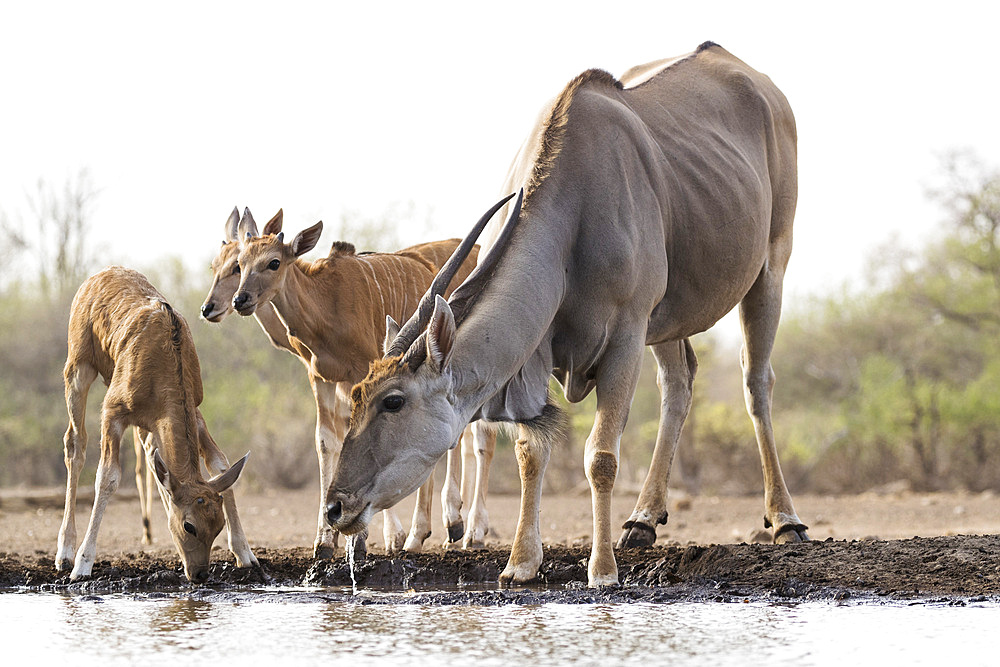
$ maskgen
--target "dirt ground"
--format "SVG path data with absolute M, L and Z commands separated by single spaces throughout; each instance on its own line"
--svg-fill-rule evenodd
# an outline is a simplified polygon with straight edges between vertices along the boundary
M 591 592 L 585 588 L 591 526 L 589 494 L 543 496 L 541 519 L 545 554 L 538 586 L 518 591 L 492 591 L 507 558 L 517 516 L 518 497 L 494 494 L 489 500 L 491 531 L 484 551 L 444 550 L 439 505 L 435 502 L 434 531 L 421 554 L 387 556 L 382 548 L 381 517 L 376 517 L 370 530 L 368 559 L 355 572 L 358 586 L 407 592 L 406 602 L 424 600 L 412 591 L 451 588 L 449 596 L 433 596 L 434 603 L 495 603 L 557 599 L 563 601 L 774 598 L 842 599 L 866 597 L 911 598 L 1000 599 L 1000 497 L 990 493 L 911 494 L 902 486 L 852 497 L 796 495 L 796 510 L 809 528 L 812 543 L 777 546 L 763 543 L 761 498 L 672 495 L 670 522 L 659 528 L 655 547 L 617 552 L 622 587 Z M 136 493 L 126 487 L 108 507 L 98 544 L 98 558 L 91 581 L 72 583 L 54 570 L 53 558 L 62 511 L 61 490 L 0 490 L 0 590 L 32 589 L 77 592 L 188 589 L 167 532 L 162 508 L 157 502 L 153 519 L 154 545 L 142 547 Z M 318 498 L 315 489 L 255 492 L 237 489 L 237 500 L 247 534 L 263 566 L 263 572 L 236 569 L 222 534 L 217 541 L 211 580 L 203 590 L 235 590 L 263 584 L 289 586 L 350 586 L 351 578 L 341 549 L 333 560 L 314 562 L 311 555 Z M 630 513 L 635 493 L 620 493 L 614 503 L 615 522 L 620 525 Z M 92 499 L 82 497 L 78 507 L 78 534 L 83 535 Z M 413 501 L 404 501 L 398 513 L 407 527 Z

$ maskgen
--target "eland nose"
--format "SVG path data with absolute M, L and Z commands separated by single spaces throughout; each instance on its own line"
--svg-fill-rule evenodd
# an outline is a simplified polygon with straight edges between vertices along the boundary
M 193 578 L 194 582 L 198 583 L 202 583 L 206 582 L 209 578 L 209 570 L 206 568 L 200 569 L 194 573 Z
M 201 309 L 201 313 L 202 317 L 207 318 L 214 309 L 214 304 L 208 302 L 203 305 Z
M 247 303 L 250 299 L 250 295 L 246 292 L 240 292 L 234 297 L 233 304 L 234 308 L 239 311 L 245 307 Z
M 332 526 L 336 524 L 340 519 L 342 515 L 343 506 L 341 501 L 338 501 L 327 504 L 327 513 L 326 515 L 328 523 Z

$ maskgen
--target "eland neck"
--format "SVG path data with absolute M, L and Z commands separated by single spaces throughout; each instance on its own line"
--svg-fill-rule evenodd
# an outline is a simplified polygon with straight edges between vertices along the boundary
M 293 348 L 310 366 L 310 372 L 328 382 L 359 381 L 367 374 L 369 362 L 380 355 L 386 314 L 401 322 L 408 317 L 433 275 L 429 267 L 394 253 L 364 255 L 339 255 L 312 263 L 300 259 L 290 266 L 283 285 L 271 302 Z
M 451 364 L 456 409 L 465 421 L 476 417 L 482 406 L 482 416 L 491 419 L 519 421 L 538 417 L 547 400 L 549 378 L 553 365 L 553 342 L 556 318 L 566 292 L 563 269 L 570 246 L 565 233 L 550 222 L 550 217 L 523 210 L 522 218 L 499 260 L 491 279 L 466 313 L 461 314 Z
M 152 429 L 157 434 L 159 441 L 158 449 L 171 474 L 181 479 L 201 478 L 199 458 L 198 436 L 199 428 L 197 408 L 189 398 L 182 391 L 179 400 L 162 400 L 162 413 Z

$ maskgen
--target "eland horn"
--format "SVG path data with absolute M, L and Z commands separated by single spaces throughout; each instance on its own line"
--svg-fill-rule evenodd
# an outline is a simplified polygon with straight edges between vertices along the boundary
M 403 326 L 385 353 L 385 358 L 405 353 L 427 325 L 433 312 L 435 297 L 443 294 L 474 246 L 480 234 L 494 214 L 516 195 L 512 193 L 499 201 L 484 214 L 455 250 L 435 277 L 427 291 L 422 297 L 416 310 Z M 521 199 L 519 196 L 515 209 L 519 211 Z

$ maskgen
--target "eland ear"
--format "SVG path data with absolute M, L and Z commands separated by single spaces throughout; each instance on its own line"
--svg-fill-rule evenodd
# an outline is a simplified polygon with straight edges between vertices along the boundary
M 171 479 L 167 467 L 158 449 L 155 449 L 152 456 L 153 470 L 157 480 L 164 491 L 172 496 Z
M 390 315 L 386 315 L 386 333 L 383 345 L 383 354 L 387 354 L 392 342 L 396 337 L 400 330 L 400 326 Z
M 263 230 L 263 236 L 271 235 L 275 235 L 280 233 L 282 229 L 283 219 L 283 209 L 279 209 L 277 213 L 268 221 Z
M 248 207 L 246 208 L 238 226 L 238 237 L 241 243 L 246 239 L 259 236 L 256 224 Z
M 223 244 L 237 240 L 238 236 L 238 228 L 240 221 L 240 217 L 237 206 L 234 208 L 226 222 L 224 228 L 224 240 Z
M 299 232 L 292 241 L 291 245 L 291 249 L 296 257 L 300 256 L 314 248 L 318 241 L 322 232 L 323 224 L 321 220 L 314 225 L 306 229 Z
M 207 481 L 207 483 L 215 492 L 220 494 L 228 490 L 238 479 L 249 457 L 249 452 L 234 464 L 226 471 Z
M 441 295 L 436 295 L 434 310 L 428 325 L 426 341 L 428 358 L 436 371 L 441 372 L 446 368 L 451 356 L 456 330 L 456 326 L 453 314 L 446 300 Z

